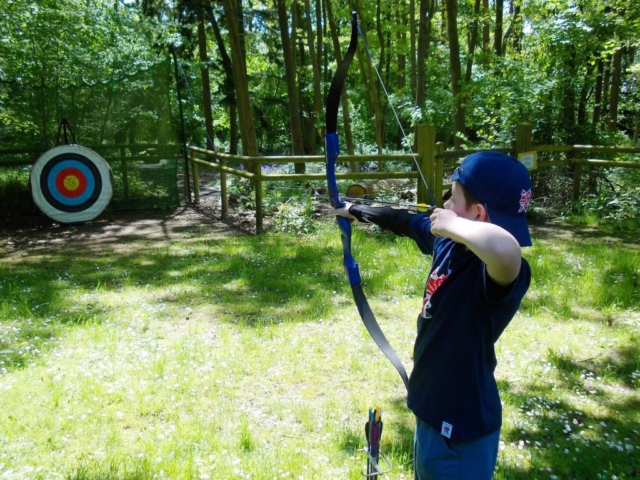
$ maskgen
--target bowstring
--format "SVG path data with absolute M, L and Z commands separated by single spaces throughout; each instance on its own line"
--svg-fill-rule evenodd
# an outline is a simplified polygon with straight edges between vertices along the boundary
M 432 192 L 427 183 L 424 175 L 417 159 L 417 155 L 414 152 L 408 137 L 405 131 L 392 101 L 389 93 L 379 71 L 376 66 L 373 56 L 369 48 L 363 33 L 358 23 L 358 32 L 362 40 L 363 45 L 371 62 L 371 64 L 378 78 L 380 84 L 386 96 L 388 103 L 392 110 L 403 137 L 404 143 L 408 148 L 424 185 L 427 189 L 432 204 L 435 205 L 435 199 Z

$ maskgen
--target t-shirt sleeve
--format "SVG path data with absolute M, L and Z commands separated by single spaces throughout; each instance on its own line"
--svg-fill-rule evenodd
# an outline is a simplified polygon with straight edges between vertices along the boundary
M 410 226 L 410 232 L 407 236 L 413 239 L 422 253 L 429 255 L 433 255 L 435 237 L 431 232 L 431 221 L 429 216 L 425 214 L 417 214 L 411 219 Z

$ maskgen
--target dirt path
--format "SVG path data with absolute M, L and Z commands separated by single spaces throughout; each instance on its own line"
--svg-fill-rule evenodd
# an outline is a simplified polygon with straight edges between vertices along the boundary
M 225 236 L 255 234 L 255 222 L 250 212 L 244 213 L 233 212 L 223 222 L 214 201 L 203 200 L 197 207 L 182 206 L 174 209 L 158 210 L 106 212 L 93 221 L 78 225 L 68 225 L 57 223 L 43 215 L 12 218 L 0 217 L 0 257 L 28 255 L 33 249 L 67 245 L 87 250 L 107 249 L 113 251 L 127 251 L 127 244 L 145 242 L 157 245 L 170 244 L 173 240 L 198 237 L 211 238 L 220 238 Z M 556 221 L 538 221 L 529 225 L 533 238 L 550 241 L 559 240 L 568 240 L 598 242 L 607 245 L 623 243 L 631 247 L 640 249 L 638 237 L 630 231 L 620 232 L 589 227 L 569 226 Z
M 54 222 L 43 215 L 30 217 L 8 218 L 0 218 L 0 256 L 28 255 L 30 250 L 37 248 L 60 246 L 73 246 L 88 250 L 109 249 L 113 251 L 124 251 L 129 243 L 144 241 L 155 245 L 170 244 L 173 240 L 199 236 L 211 238 L 218 238 L 227 236 L 252 234 L 255 229 L 249 215 L 233 214 L 223 222 L 219 214 L 213 207 L 204 204 L 194 209 L 185 206 L 174 209 L 142 211 L 114 212 L 106 212 L 93 221 L 77 225 L 67 225 Z

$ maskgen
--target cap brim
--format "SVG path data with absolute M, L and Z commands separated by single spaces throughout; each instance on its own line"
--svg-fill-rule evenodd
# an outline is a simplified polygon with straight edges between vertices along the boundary
M 512 216 L 502 213 L 487 206 L 487 210 L 490 222 L 503 228 L 513 235 L 522 247 L 527 247 L 532 245 L 532 243 L 526 218 L 524 215 Z

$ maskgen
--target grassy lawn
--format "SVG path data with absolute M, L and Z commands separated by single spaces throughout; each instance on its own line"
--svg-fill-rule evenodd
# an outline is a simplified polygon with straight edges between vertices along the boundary
M 355 451 L 365 445 L 364 426 L 369 406 L 381 406 L 385 423 L 381 446 L 395 468 L 385 479 L 411 479 L 413 417 L 404 404 L 404 385 L 361 325 L 341 265 L 341 247 L 334 223 L 327 223 L 314 236 L 240 235 L 218 237 L 207 227 L 188 229 L 171 242 L 141 236 L 108 242 L 74 242 L 63 227 L 35 237 L 7 236 L 0 243 L 0 479 L 360 479 L 365 459 Z M 640 477 L 640 245 L 599 230 L 579 235 L 560 227 L 534 230 L 534 246 L 526 251 L 535 279 L 519 313 L 498 342 L 498 375 L 504 407 L 504 421 L 496 479 L 623 479 Z M 360 263 L 366 292 L 382 328 L 409 370 L 416 318 L 429 261 L 406 239 L 357 231 L 354 242 L 355 257 Z

